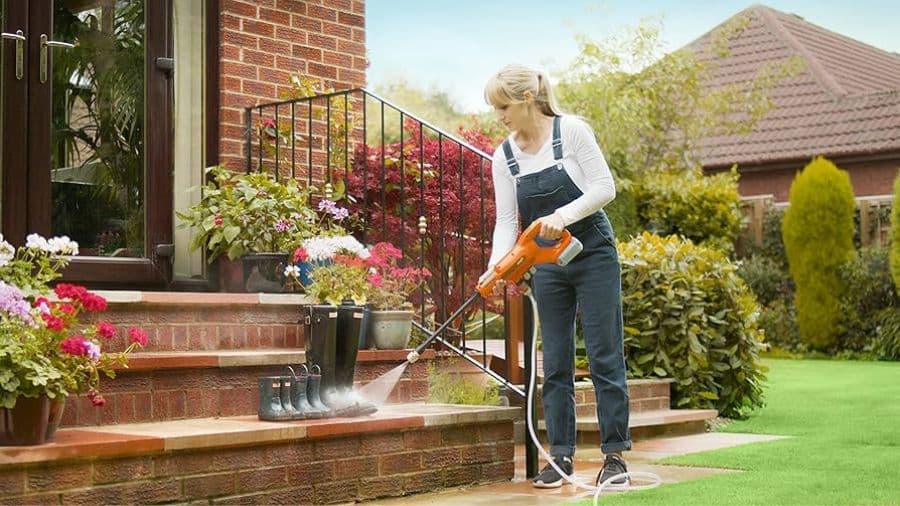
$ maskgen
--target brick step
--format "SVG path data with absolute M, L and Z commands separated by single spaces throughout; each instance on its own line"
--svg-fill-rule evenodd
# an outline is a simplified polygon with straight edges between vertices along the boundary
M 304 363 L 306 353 L 297 349 L 245 349 L 174 352 L 138 352 L 131 356 L 129 368 L 120 370 L 115 379 L 101 378 L 101 391 L 108 402 L 105 407 L 97 408 L 84 395 L 68 397 L 61 425 L 66 427 L 106 425 L 223 416 L 256 415 L 258 406 L 258 378 L 262 376 L 287 375 L 286 365 Z M 428 365 L 434 358 L 434 352 L 428 350 L 418 362 L 407 367 L 389 398 L 390 402 L 425 401 L 428 394 Z M 408 352 L 404 350 L 359 350 L 355 383 L 361 385 L 379 377 L 403 363 Z
M 242 504 L 297 504 L 351 502 L 388 496 L 397 496 L 454 487 L 511 480 L 515 472 L 513 424 L 517 408 L 415 404 L 389 405 L 370 417 L 294 422 L 259 422 L 255 416 L 212 418 L 59 430 L 52 443 L 29 447 L 0 447 L 0 504 L 83 504 L 189 502 L 195 501 Z
M 631 413 L 629 423 L 632 440 L 641 440 L 664 436 L 677 436 L 702 433 L 706 431 L 706 422 L 715 419 L 718 415 L 718 411 L 711 409 L 664 409 Z M 598 447 L 600 440 L 600 431 L 595 415 L 576 417 L 576 444 L 585 447 Z M 539 437 L 546 441 L 546 427 L 543 419 L 538 420 Z
M 658 379 L 631 379 L 627 380 L 629 395 L 629 405 L 631 413 L 668 409 L 670 405 L 670 389 L 673 379 L 662 378 Z M 596 410 L 596 398 L 592 382 L 583 380 L 575 382 L 575 392 L 576 415 L 591 417 L 595 416 Z M 535 400 L 536 411 L 539 417 L 543 417 L 542 396 L 542 385 L 538 385 L 536 389 Z M 525 406 L 524 399 L 518 398 L 510 399 L 512 404 L 523 407 Z
M 300 324 L 301 307 L 312 302 L 306 296 L 297 294 L 253 294 L 169 292 L 109 291 L 96 291 L 108 300 L 108 309 L 99 315 L 100 319 L 109 321 L 120 328 L 119 335 L 104 344 L 104 351 L 122 351 L 129 345 L 124 330 L 130 326 L 138 326 L 146 331 L 150 342 L 144 351 L 192 351 L 269 348 L 303 348 L 305 327 Z

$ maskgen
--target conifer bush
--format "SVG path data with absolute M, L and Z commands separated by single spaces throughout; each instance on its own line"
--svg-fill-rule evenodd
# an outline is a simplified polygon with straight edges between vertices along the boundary
M 900 173 L 894 180 L 894 195 L 891 212 L 891 225 L 890 268 L 895 288 L 900 288 Z
M 844 287 L 839 273 L 842 265 L 856 255 L 853 242 L 854 226 L 854 195 L 848 174 L 823 157 L 816 157 L 794 178 L 789 195 L 789 206 L 783 218 L 782 232 L 791 276 L 795 284 L 795 303 L 801 340 L 814 349 L 829 350 L 835 345 L 840 329 L 840 296 Z

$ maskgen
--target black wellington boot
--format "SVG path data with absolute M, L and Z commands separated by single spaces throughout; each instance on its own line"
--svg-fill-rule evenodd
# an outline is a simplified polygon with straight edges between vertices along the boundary
M 338 314 L 336 340 L 335 376 L 336 396 L 331 407 L 336 407 L 338 416 L 351 417 L 372 414 L 378 410 L 373 404 L 361 400 L 353 390 L 354 380 L 359 344 L 365 336 L 368 307 L 345 304 L 338 307 Z
M 280 377 L 263 377 L 259 378 L 259 399 L 258 416 L 260 420 L 271 421 L 279 421 L 290 420 L 291 414 L 283 408 L 281 400 L 281 382 Z
M 291 420 L 301 419 L 300 414 L 293 405 L 292 400 L 292 389 L 293 379 L 289 376 L 280 376 L 280 398 L 283 410 L 288 414 Z
M 301 373 L 298 377 L 291 366 L 287 367 L 291 374 L 292 379 L 291 398 L 292 404 L 297 414 L 297 419 L 314 419 L 323 418 L 327 413 L 312 407 L 307 398 L 307 383 L 309 372 L 305 364 L 300 364 Z
M 322 418 L 327 418 L 335 416 L 333 410 L 324 404 L 320 398 L 320 391 L 322 375 L 314 371 L 321 370 L 318 365 L 315 365 L 310 368 L 310 373 L 307 378 L 307 398 L 311 406 L 317 410 L 326 413 Z
M 307 336 L 305 345 L 306 363 L 310 371 L 316 366 L 320 367 L 321 381 L 318 389 L 319 395 L 316 397 L 324 403 L 334 386 L 335 378 L 335 359 L 336 347 L 335 343 L 337 326 L 338 312 L 337 306 L 329 305 L 309 305 Z M 310 403 L 315 406 L 310 397 Z

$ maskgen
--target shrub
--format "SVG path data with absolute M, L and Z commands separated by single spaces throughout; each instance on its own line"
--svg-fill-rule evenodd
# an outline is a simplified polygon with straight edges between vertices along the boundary
M 634 377 L 664 376 L 674 378 L 674 402 L 677 407 L 716 408 L 723 416 L 734 417 L 744 416 L 752 409 L 762 405 L 762 384 L 765 369 L 758 357 L 763 336 L 757 326 L 759 307 L 751 291 L 737 273 L 737 266 L 720 250 L 696 245 L 675 235 L 663 238 L 645 232 L 631 241 L 619 244 L 626 329 L 625 347 L 629 374 Z
M 840 294 L 840 334 L 835 346 L 841 351 L 871 351 L 873 341 L 879 322 L 878 315 L 882 310 L 897 306 L 897 299 L 891 279 L 887 247 L 870 247 L 863 250 L 839 267 L 839 275 L 844 289 Z
M 656 172 L 648 174 L 634 186 L 639 216 L 647 230 L 662 236 L 673 234 L 681 235 L 696 243 L 712 246 L 730 252 L 740 231 L 741 216 L 737 186 L 738 176 L 736 170 L 704 177 L 699 171 L 665 172 Z
M 428 382 L 429 402 L 449 404 L 484 405 L 499 405 L 501 401 L 499 393 L 499 386 L 492 380 L 484 387 L 477 383 L 465 378 L 460 374 L 447 371 L 434 363 L 430 363 L 427 368 L 428 374 Z M 444 364 L 451 364 L 454 362 L 449 360 Z
M 641 231 L 641 227 L 637 212 L 637 204 L 633 192 L 630 190 L 622 188 L 617 188 L 617 193 L 615 199 L 604 208 L 608 216 L 616 237 L 626 241 Z
M 900 360 L 900 311 L 895 307 L 881 310 L 876 317 L 878 324 L 876 330 L 873 350 L 880 359 L 887 360 Z
M 894 181 L 894 198 L 892 203 L 891 218 L 891 238 L 890 261 L 890 268 L 895 287 L 900 287 L 900 173 Z
M 788 296 L 791 292 L 790 279 L 787 273 L 776 260 L 766 256 L 756 255 L 742 261 L 738 269 L 738 274 L 748 285 L 761 305 L 766 306 L 776 299 Z
M 813 348 L 823 350 L 833 348 L 839 332 L 840 305 L 839 294 L 843 289 L 839 273 L 840 266 L 854 255 L 853 236 L 854 195 L 848 175 L 825 158 L 816 157 L 796 177 L 790 188 L 790 206 L 785 213 L 782 230 L 791 275 L 796 287 L 795 301 L 801 338 Z
M 759 328 L 764 332 L 764 340 L 770 347 L 770 351 L 781 350 L 792 352 L 801 352 L 806 350 L 801 341 L 796 321 L 796 310 L 789 300 L 780 298 L 772 301 L 766 306 L 762 308 L 758 321 Z

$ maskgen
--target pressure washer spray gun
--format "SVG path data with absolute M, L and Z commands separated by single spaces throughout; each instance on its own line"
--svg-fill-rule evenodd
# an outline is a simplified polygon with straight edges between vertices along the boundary
M 407 362 L 414 363 L 420 355 L 445 329 L 449 324 L 463 313 L 468 306 L 480 297 L 488 298 L 492 296 L 497 281 L 504 280 L 508 283 L 517 283 L 525 279 L 529 279 L 536 265 L 552 263 L 562 266 L 566 265 L 582 251 L 584 245 L 565 228 L 561 237 L 552 245 L 542 246 L 537 242 L 541 226 L 540 222 L 533 222 L 519 237 L 514 246 L 476 285 L 476 293 L 472 294 L 451 316 L 422 343 L 407 355 Z

